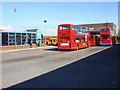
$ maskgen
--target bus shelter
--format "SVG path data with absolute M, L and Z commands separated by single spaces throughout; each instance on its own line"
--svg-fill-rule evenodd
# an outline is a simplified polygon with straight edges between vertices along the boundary
M 5 31 L 0 31 L 0 46 L 4 47 L 5 46 L 15 46 L 24 45 L 28 45 L 29 43 L 28 44 L 29 40 L 32 41 L 33 44 L 36 44 L 36 41 L 39 41 L 39 46 L 41 46 L 43 42 L 43 36 L 40 30 L 38 29 L 29 29 L 27 30 L 25 31 L 27 32 L 19 32 Z

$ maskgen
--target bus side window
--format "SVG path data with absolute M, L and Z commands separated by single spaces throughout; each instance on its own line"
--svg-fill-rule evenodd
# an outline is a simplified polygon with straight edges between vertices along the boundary
M 86 31 L 89 31 L 89 28 L 86 28 Z
M 82 31 L 86 31 L 86 30 L 83 26 Z
M 91 30 L 89 29 L 88 27 L 87 31 Z
M 86 28 L 86 31 L 89 31 L 89 28 Z
M 78 31 L 81 31 L 80 28 L 81 27 L 78 27 Z
M 75 31 L 78 31 L 78 27 L 76 25 L 75 27 Z
M 75 26 L 72 26 L 72 30 L 75 31 Z
M 81 43 L 85 41 L 85 38 L 81 38 Z
M 80 27 L 80 31 L 83 31 L 82 28 L 83 27 Z
M 74 42 L 76 43 L 80 43 L 80 38 L 74 38 Z

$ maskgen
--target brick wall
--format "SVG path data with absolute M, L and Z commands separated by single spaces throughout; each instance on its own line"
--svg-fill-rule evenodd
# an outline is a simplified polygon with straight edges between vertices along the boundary
M 6 50 L 19 49 L 26 48 L 30 48 L 30 45 L 22 45 L 18 46 L 14 47 L 16 46 L 12 46 L 0 47 L 0 50 Z M 33 47 L 37 47 L 34 43 L 32 46 Z

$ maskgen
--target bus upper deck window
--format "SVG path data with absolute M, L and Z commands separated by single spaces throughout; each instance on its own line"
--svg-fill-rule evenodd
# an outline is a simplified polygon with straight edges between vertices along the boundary
M 87 28 L 87 31 L 89 31 L 89 28 Z
M 75 31 L 79 31 L 79 30 L 77 26 L 75 26 Z
M 86 31 L 86 28 L 82 28 L 82 31 Z
M 75 26 L 72 26 L 72 30 L 75 31 Z
M 62 25 L 61 27 L 60 25 L 60 30 L 68 30 L 69 29 L 69 25 Z
M 80 28 L 79 26 L 79 31 L 83 31 L 81 26 Z
M 106 32 L 110 30 L 108 30 L 104 29 L 106 30 L 101 30 L 101 32 Z

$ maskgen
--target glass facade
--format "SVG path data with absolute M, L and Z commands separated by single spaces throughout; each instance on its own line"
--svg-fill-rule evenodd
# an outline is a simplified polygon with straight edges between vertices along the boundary
M 12 32 L 0 31 L 0 46 L 10 46 L 21 45 L 25 45 L 29 44 L 28 41 L 32 41 L 33 44 L 36 44 L 36 42 L 39 38 L 39 41 L 40 47 L 43 41 L 43 36 L 40 31 L 39 29 L 35 29 L 35 31 L 34 33 L 32 28 L 32 30 L 29 30 L 29 32 Z

